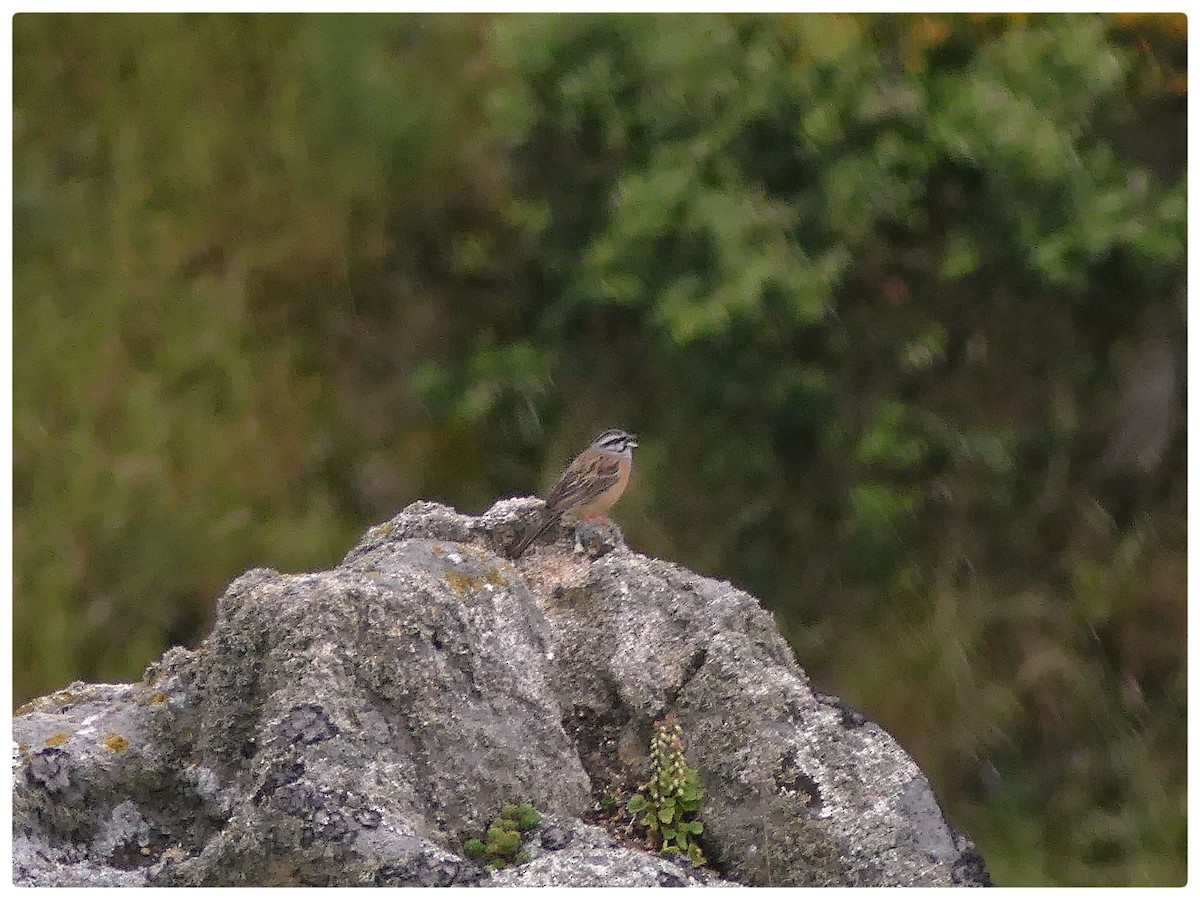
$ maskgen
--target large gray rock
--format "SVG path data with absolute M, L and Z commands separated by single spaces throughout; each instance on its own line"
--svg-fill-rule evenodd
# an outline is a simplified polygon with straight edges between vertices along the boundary
M 760 885 L 936 885 L 989 883 L 975 847 L 947 823 L 926 779 L 891 736 L 837 699 L 813 690 L 767 613 L 755 599 L 731 586 L 631 552 L 613 527 L 559 529 L 515 563 L 502 555 L 539 501 L 502 501 L 477 518 L 422 501 L 368 532 L 337 569 L 299 576 L 254 569 L 234 582 L 219 601 L 212 633 L 195 652 L 176 648 L 151 665 L 137 685 L 75 685 L 29 704 L 14 718 L 14 881 L 24 885 L 376 884 L 381 885 L 676 885 L 733 882 Z M 624 799 L 644 776 L 653 721 L 674 712 L 706 793 L 703 842 L 713 872 L 651 854 L 582 820 L 603 797 Z M 547 816 L 528 837 L 529 862 L 494 875 L 463 857 L 463 843 L 482 833 L 503 804 L 529 801 Z

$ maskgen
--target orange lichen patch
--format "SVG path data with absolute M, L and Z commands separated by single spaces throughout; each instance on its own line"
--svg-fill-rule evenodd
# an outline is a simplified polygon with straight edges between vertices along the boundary
M 58 732 L 46 738 L 44 742 L 47 746 L 55 747 L 64 743 L 69 739 L 69 735 L 65 732 Z
M 129 740 L 115 733 L 110 732 L 104 736 L 102 743 L 105 749 L 111 752 L 118 753 L 126 751 L 131 745 Z

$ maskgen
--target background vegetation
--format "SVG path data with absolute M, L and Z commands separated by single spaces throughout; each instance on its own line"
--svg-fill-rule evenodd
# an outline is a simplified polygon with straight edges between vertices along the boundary
M 1177 885 L 1186 881 L 1186 548 L 1184 428 L 1186 25 L 1182 16 L 573 16 L 569 17 L 20 16 L 14 19 L 14 701 L 81 679 L 132 679 L 169 644 L 198 642 L 223 585 L 252 564 L 297 570 L 331 566 L 366 527 L 421 496 L 479 511 L 497 497 L 546 488 L 564 462 L 601 427 L 621 424 L 640 434 L 638 473 L 617 514 L 633 546 L 743 585 L 768 603 L 814 681 L 846 697 L 897 735 L 929 774 L 953 821 L 976 839 L 998 884 Z

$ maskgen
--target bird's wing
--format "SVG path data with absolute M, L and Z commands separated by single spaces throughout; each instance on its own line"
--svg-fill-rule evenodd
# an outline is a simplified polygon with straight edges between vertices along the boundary
M 550 514 L 559 514 L 578 506 L 598 496 L 618 481 L 620 460 L 597 454 L 578 457 L 563 474 L 546 499 L 546 511 Z

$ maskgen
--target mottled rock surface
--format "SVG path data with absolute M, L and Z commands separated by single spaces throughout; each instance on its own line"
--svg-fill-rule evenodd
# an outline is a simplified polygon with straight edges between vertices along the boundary
M 14 719 L 14 881 L 21 885 L 334 885 L 677 886 L 731 882 L 756 885 L 940 885 L 989 883 L 972 842 L 949 825 L 925 777 L 889 734 L 836 698 L 814 690 L 759 601 L 732 586 L 629 551 L 614 526 L 559 527 L 516 562 L 503 557 L 539 501 L 516 498 L 475 517 L 423 501 L 369 531 L 335 570 L 295 576 L 254 569 L 235 581 L 219 601 L 212 633 L 195 652 L 176 647 L 151 665 L 139 685 L 74 685 L 22 707 Z M 635 848 L 627 837 L 583 822 L 604 797 L 624 798 L 644 775 L 653 722 L 670 712 L 683 728 L 685 749 L 705 789 L 705 870 Z M 526 839 L 529 861 L 494 874 L 463 856 L 464 841 L 481 835 L 501 805 L 530 801 L 545 817 Z

